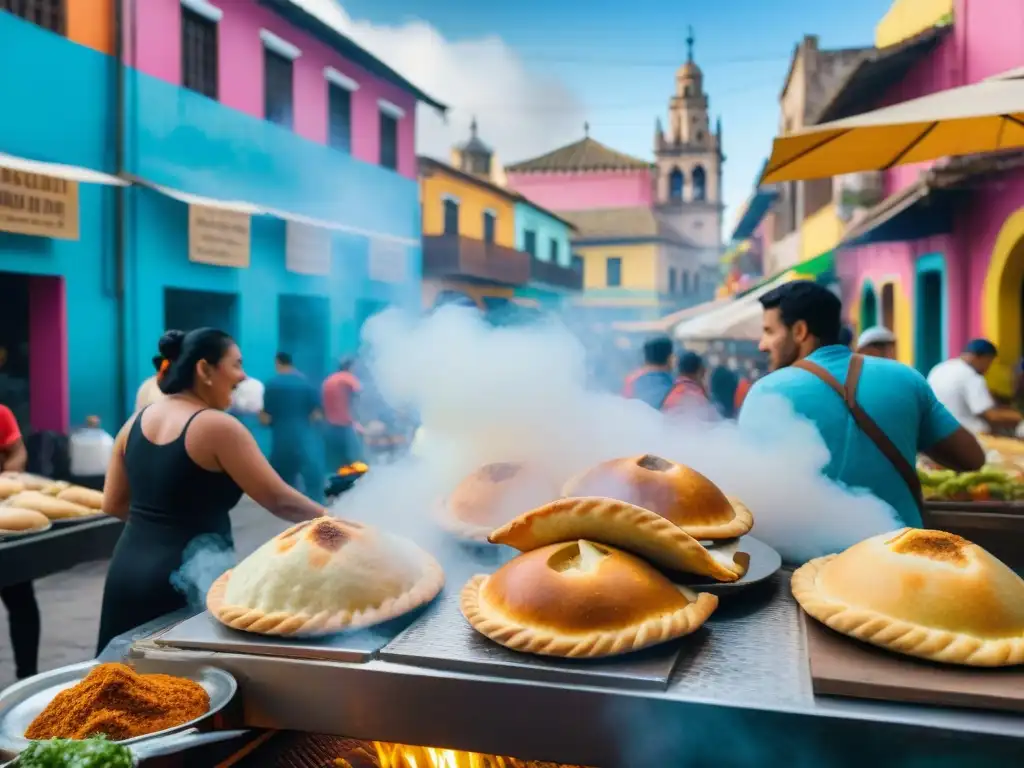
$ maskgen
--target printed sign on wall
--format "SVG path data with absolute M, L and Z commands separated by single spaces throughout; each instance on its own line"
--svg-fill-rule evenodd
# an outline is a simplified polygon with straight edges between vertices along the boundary
M 249 214 L 198 205 L 189 205 L 189 260 L 194 262 L 226 267 L 247 268 L 250 263 L 251 229 L 251 218 Z
M 375 281 L 393 283 L 401 283 L 407 279 L 407 245 L 397 241 L 371 237 L 369 246 L 368 269 L 368 278 Z
M 79 240 L 79 196 L 78 183 L 50 176 L 24 172 L 0 167 L 0 230 L 19 234 L 68 240 Z
M 287 221 L 286 226 L 286 270 L 303 275 L 329 276 L 331 272 L 332 239 L 330 231 L 324 228 Z

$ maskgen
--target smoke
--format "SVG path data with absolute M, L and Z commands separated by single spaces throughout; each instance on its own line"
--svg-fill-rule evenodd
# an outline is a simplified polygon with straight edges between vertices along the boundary
M 411 318 L 393 309 L 376 316 L 363 329 L 368 361 L 378 387 L 391 405 L 418 413 L 424 429 L 416 455 L 389 466 L 376 466 L 335 506 L 338 515 L 368 522 L 426 542 L 438 539 L 431 512 L 465 476 L 486 462 L 530 461 L 546 469 L 559 483 L 602 460 L 650 452 L 689 465 L 744 502 L 755 514 L 754 535 L 778 550 L 787 561 L 798 562 L 843 549 L 867 537 L 901 527 L 890 508 L 870 494 L 842 488 L 819 474 L 830 456 L 814 425 L 795 414 L 785 399 L 760 417 L 756 433 L 773 435 L 770 441 L 756 440 L 729 422 L 709 423 L 698 418 L 665 416 L 641 403 L 594 390 L 588 384 L 583 346 L 562 324 L 552 321 L 530 326 L 495 329 L 470 310 L 447 306 L 423 318 Z
M 182 566 L 171 575 L 170 581 L 172 586 L 187 598 L 189 607 L 198 610 L 204 610 L 207 593 L 215 580 L 235 565 L 235 552 L 228 537 L 216 534 L 203 534 L 192 539 L 186 547 L 182 557 Z

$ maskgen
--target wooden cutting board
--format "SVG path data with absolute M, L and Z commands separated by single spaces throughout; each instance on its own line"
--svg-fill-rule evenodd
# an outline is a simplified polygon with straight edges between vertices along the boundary
M 1004 710 L 1024 713 L 1024 667 L 993 669 L 984 669 L 935 664 L 888 652 L 837 633 L 800 611 L 812 679 L 812 687 L 815 694 L 957 707 Z

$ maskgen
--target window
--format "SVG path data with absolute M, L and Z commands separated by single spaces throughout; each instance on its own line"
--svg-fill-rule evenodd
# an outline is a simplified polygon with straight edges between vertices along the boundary
M 669 179 L 669 197 L 673 200 L 681 200 L 683 196 L 684 178 L 683 174 L 678 168 L 674 168 L 670 174 Z
M 396 171 L 398 162 L 398 118 L 382 110 L 380 114 L 380 158 L 379 165 Z
M 702 166 L 697 165 L 692 172 L 693 194 L 693 200 L 702 202 L 706 200 L 706 173 Z
M 265 115 L 267 120 L 283 127 L 291 128 L 293 124 L 293 61 L 265 47 L 264 52 L 264 81 Z
M 182 6 L 181 29 L 182 85 L 186 88 L 215 100 L 218 98 L 218 22 Z
M 550 254 L 550 261 L 555 264 L 557 264 L 559 260 L 559 243 L 557 239 L 551 237 L 549 250 Z
M 621 257 L 608 257 L 606 263 L 606 283 L 607 287 L 621 287 L 621 273 L 622 261 Z
M 66 0 L 0 0 L 0 11 L 7 11 L 25 20 L 33 23 L 43 28 L 60 35 L 66 35 Z
M 582 274 L 584 270 L 584 261 L 583 257 L 577 254 L 572 254 L 572 269 L 578 273 Z
M 675 295 L 677 287 L 677 273 L 676 268 L 670 267 L 668 271 L 668 292 Z
M 524 230 L 524 251 L 530 254 L 531 256 L 536 258 L 537 254 L 536 247 L 536 232 L 532 230 Z
M 458 201 L 452 198 L 446 198 L 443 202 L 443 233 L 446 235 L 459 235 L 459 205 Z
M 689 273 L 685 271 L 682 274 L 682 291 L 681 291 L 684 295 L 688 295 L 690 292 L 690 288 Z
M 483 238 L 486 243 L 494 243 L 495 237 L 496 214 L 491 211 L 485 211 L 483 215 Z
M 348 153 L 351 151 L 351 124 L 352 120 L 351 101 L 351 92 L 347 89 L 333 83 L 328 83 L 328 142 L 331 147 L 340 151 Z

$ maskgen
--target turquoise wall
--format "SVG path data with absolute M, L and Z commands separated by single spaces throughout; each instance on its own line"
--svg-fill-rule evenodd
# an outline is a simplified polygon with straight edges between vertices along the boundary
M 285 270 L 285 223 L 272 217 L 253 217 L 251 267 L 243 270 L 195 264 L 188 260 L 187 206 L 151 190 L 136 186 L 127 191 L 126 317 L 128 333 L 127 376 L 130 390 L 123 408 L 131 409 L 136 387 L 152 373 L 151 359 L 164 328 L 165 288 L 236 293 L 235 316 L 248 371 L 262 380 L 270 376 L 278 343 L 278 295 L 291 294 L 325 297 L 329 303 L 325 367 L 357 347 L 359 322 L 372 306 L 395 304 L 416 308 L 420 298 L 419 205 L 417 183 L 175 86 L 131 70 L 125 76 L 127 107 L 127 166 L 130 173 L 149 182 L 182 191 L 227 200 L 243 200 L 274 209 L 413 240 L 407 248 L 406 280 L 398 286 L 368 279 L 369 240 L 358 234 L 336 234 L 333 239 L 332 277 L 301 276 Z M 112 59 L 0 11 L 0 71 L 27 73 L 23 76 L 0 78 L 0 152 L 114 172 L 116 131 L 113 106 L 118 70 Z M 76 243 L 0 234 L 0 270 L 64 276 L 66 281 L 72 425 L 96 412 L 108 426 L 117 424 L 117 304 L 114 298 L 115 190 L 81 184 L 81 238 Z
M 530 230 L 535 231 L 537 236 L 537 258 L 542 261 L 550 261 L 549 241 L 553 238 L 559 243 L 559 264 L 566 267 L 571 266 L 570 230 L 567 225 L 527 203 L 519 202 L 515 206 L 516 249 L 525 250 L 525 231 Z

